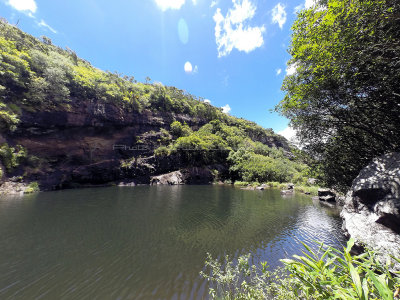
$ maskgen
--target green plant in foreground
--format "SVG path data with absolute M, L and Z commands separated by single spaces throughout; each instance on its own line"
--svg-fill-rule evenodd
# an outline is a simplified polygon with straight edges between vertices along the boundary
M 331 247 L 325 247 L 322 243 L 316 253 L 308 246 L 303 244 L 306 249 L 301 256 L 294 255 L 292 259 L 281 259 L 285 266 L 278 268 L 273 272 L 268 271 L 267 262 L 261 263 L 261 267 L 249 264 L 250 255 L 241 256 L 235 265 L 227 256 L 223 264 L 209 256 L 205 264 L 210 273 L 201 272 L 202 276 L 210 282 L 210 296 L 214 299 L 382 299 L 386 300 L 395 299 L 396 292 L 400 287 L 400 272 L 390 272 L 391 263 L 382 264 L 376 257 L 374 252 L 368 250 L 364 253 L 359 255 L 353 255 L 349 252 L 354 244 L 354 240 L 350 240 L 345 248 L 341 251 Z M 400 263 L 400 259 L 394 257 L 393 259 Z

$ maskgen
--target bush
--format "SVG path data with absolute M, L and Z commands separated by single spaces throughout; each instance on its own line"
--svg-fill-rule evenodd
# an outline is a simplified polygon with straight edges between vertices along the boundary
M 250 255 L 240 256 L 235 264 L 226 256 L 224 263 L 212 259 L 209 253 L 205 265 L 208 273 L 203 272 L 199 273 L 211 283 L 209 291 L 211 298 L 216 299 L 354 299 L 394 299 L 394 293 L 400 289 L 400 282 L 399 273 L 393 275 L 389 269 L 392 264 L 382 264 L 371 250 L 359 255 L 351 255 L 350 251 L 355 242 L 351 239 L 345 248 L 341 251 L 331 247 L 325 247 L 321 243 L 318 252 L 313 251 L 310 247 L 304 244 L 305 249 L 304 256 L 293 255 L 293 259 L 281 259 L 285 266 L 278 268 L 273 272 L 269 272 L 267 262 L 261 262 L 261 267 L 249 264 Z M 400 259 L 395 258 L 400 264 Z
M 40 190 L 39 186 L 37 182 L 31 182 L 27 187 L 24 192 L 26 194 L 33 193 L 41 191 Z
M 11 147 L 6 143 L 4 143 L 0 148 L 0 157 L 5 168 L 6 168 L 7 172 L 12 172 L 13 169 L 19 166 L 22 161 L 25 160 L 27 154 L 26 149 L 21 146 L 22 145 L 17 145 L 16 148 L 12 147 Z
M 186 123 L 183 125 L 178 121 L 173 121 L 175 122 L 171 123 L 170 128 L 171 133 L 175 139 L 176 138 L 188 136 L 192 133 L 192 131 L 188 125 Z

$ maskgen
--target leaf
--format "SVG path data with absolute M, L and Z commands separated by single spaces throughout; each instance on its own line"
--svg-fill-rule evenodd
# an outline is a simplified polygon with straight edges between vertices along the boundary
M 350 274 L 352 278 L 352 280 L 356 288 L 357 293 L 360 299 L 361 298 L 362 300 L 363 296 L 363 290 L 360 278 L 358 273 L 356 269 L 350 262 L 349 266 Z
M 347 247 L 345 249 L 345 253 L 349 253 L 354 245 L 355 242 L 353 238 L 349 238 L 351 239 L 347 242 Z
M 374 273 L 371 271 L 367 269 L 367 272 L 369 276 L 374 284 L 374 285 L 378 291 L 380 296 L 385 300 L 393 300 L 393 296 L 391 291 L 384 280 L 383 281 L 382 283 L 382 278 L 380 278 L 376 277 Z

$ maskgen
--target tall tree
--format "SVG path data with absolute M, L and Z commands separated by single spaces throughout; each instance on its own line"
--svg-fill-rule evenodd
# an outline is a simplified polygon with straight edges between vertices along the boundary
M 320 0 L 312 8 L 301 11 L 293 27 L 292 39 L 289 51 L 292 57 L 288 64 L 295 69 L 294 74 L 286 76 L 282 88 L 287 94 L 275 109 L 289 118 L 306 150 L 320 161 L 327 183 L 346 189 L 363 166 L 374 157 L 388 151 L 400 151 L 400 2 L 396 0 Z

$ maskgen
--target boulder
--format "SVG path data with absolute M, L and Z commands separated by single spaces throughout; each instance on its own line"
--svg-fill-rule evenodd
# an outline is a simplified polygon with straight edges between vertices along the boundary
M 176 171 L 161 175 L 151 177 L 150 182 L 151 185 L 170 185 L 193 184 L 207 184 L 212 183 L 214 177 L 211 170 L 206 167 L 191 167 L 193 168 L 188 168 Z
M 350 236 L 354 238 L 357 244 L 364 245 L 377 251 L 383 261 L 391 255 L 399 257 L 400 251 L 400 153 L 389 153 L 373 160 L 369 165 L 362 170 L 352 183 L 352 187 L 346 196 L 344 206 L 340 216 L 343 218 L 343 228 Z M 400 270 L 400 264 L 396 264 L 393 269 Z
M 151 180 L 151 185 L 179 185 L 184 184 L 184 177 L 181 171 L 175 171 L 173 172 L 157 176 L 152 177 Z
M 325 189 L 322 188 L 318 189 L 318 196 L 320 201 L 331 202 L 335 202 L 336 198 L 336 194 L 330 189 Z

